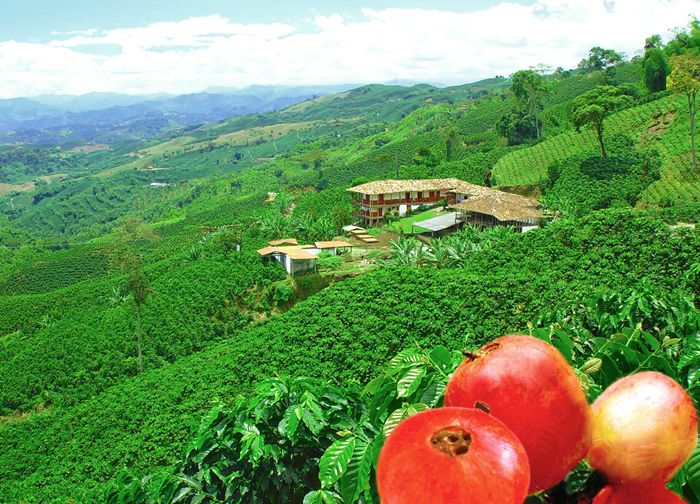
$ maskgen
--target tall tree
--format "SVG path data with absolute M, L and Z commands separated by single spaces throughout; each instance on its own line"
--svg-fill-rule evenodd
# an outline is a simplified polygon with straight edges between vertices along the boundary
M 625 90 L 614 86 L 599 86 L 579 96 L 573 101 L 572 108 L 572 120 L 577 131 L 586 125 L 590 125 L 595 129 L 600 146 L 603 160 L 607 158 L 603 136 L 603 128 L 604 120 L 609 114 L 626 106 L 632 102 L 633 98 L 627 94 Z
M 130 218 L 123 225 L 116 229 L 113 240 L 111 254 L 113 268 L 127 275 L 124 286 L 114 292 L 121 302 L 133 301 L 136 321 L 136 336 L 139 374 L 143 372 L 142 329 L 141 319 L 142 309 L 152 291 L 148 278 L 143 270 L 144 262 L 142 250 L 143 246 L 158 239 L 157 234 L 149 227 L 137 218 Z
M 578 67 L 586 72 L 601 71 L 624 61 L 624 58 L 622 54 L 610 49 L 607 49 L 597 46 L 590 49 L 588 57 L 583 59 L 579 64 Z
M 445 143 L 445 161 L 447 162 L 452 161 L 459 136 L 459 132 L 457 128 L 453 125 L 447 127 L 440 130 L 440 135 L 444 139 Z
M 512 91 L 519 105 L 532 117 L 535 124 L 536 138 L 540 139 L 540 133 L 538 113 L 543 104 L 543 100 L 548 91 L 547 84 L 545 78 L 534 70 L 522 70 L 517 72 L 511 77 L 512 83 Z
M 652 93 L 662 91 L 666 89 L 666 82 L 669 69 L 663 49 L 660 35 L 654 35 L 646 39 L 644 56 L 642 62 L 645 75 L 645 83 L 648 90 Z
M 695 146 L 695 116 L 697 111 L 696 96 L 700 87 L 700 56 L 693 55 L 690 51 L 683 54 L 672 56 L 670 61 L 672 70 L 669 80 L 669 87 L 671 91 L 677 94 L 684 94 L 687 100 L 690 124 L 690 135 L 691 155 L 692 169 L 697 170 L 697 164 Z
M 668 41 L 664 49 L 665 54 L 670 57 L 674 55 L 683 54 L 689 52 L 697 55 L 700 51 L 700 20 L 693 18 L 686 29 L 676 30 L 675 37 Z

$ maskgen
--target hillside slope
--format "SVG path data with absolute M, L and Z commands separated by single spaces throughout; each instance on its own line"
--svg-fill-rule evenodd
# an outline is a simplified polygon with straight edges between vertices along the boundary
M 320 376 L 337 381 L 368 381 L 378 364 L 414 341 L 426 347 L 440 343 L 458 350 L 504 333 L 523 330 L 540 313 L 602 287 L 614 289 L 644 277 L 668 289 L 682 284 L 689 264 L 700 261 L 700 236 L 697 231 L 673 230 L 656 215 L 625 211 L 596 212 L 581 222 L 560 222 L 545 229 L 513 237 L 495 249 L 474 255 L 467 268 L 455 270 L 386 269 L 342 282 L 295 306 L 292 310 L 258 327 L 235 334 L 197 354 L 120 383 L 73 407 L 59 407 L 0 425 L 0 444 L 6 447 L 0 455 L 0 497 L 4 500 L 95 500 L 102 486 L 124 466 L 141 473 L 174 462 L 193 419 L 217 398 L 228 401 L 264 377 L 279 374 Z M 697 209 L 690 209 L 682 218 L 688 220 L 700 218 Z
M 667 96 L 614 114 L 605 120 L 605 135 L 608 139 L 616 134 L 623 134 L 632 138 L 640 149 L 657 149 L 662 159 L 661 179 L 649 186 L 640 196 L 640 204 L 645 206 L 654 205 L 668 206 L 680 202 L 695 202 L 700 200 L 700 174 L 691 172 L 690 167 L 689 121 L 686 101 L 681 96 Z M 537 185 L 546 181 L 549 169 L 556 163 L 575 156 L 599 156 L 599 148 L 593 129 L 584 129 L 580 133 L 569 131 L 547 139 L 533 146 L 520 149 L 506 155 L 496 163 L 493 170 L 499 184 L 504 186 L 525 185 Z

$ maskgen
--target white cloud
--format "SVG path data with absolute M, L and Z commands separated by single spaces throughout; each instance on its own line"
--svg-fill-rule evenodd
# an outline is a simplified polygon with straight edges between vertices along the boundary
M 700 0 L 537 0 L 530 6 L 506 2 L 469 14 L 425 9 L 362 9 L 359 15 L 350 19 L 337 14 L 314 15 L 312 23 L 303 27 L 280 23 L 241 25 L 221 16 L 196 17 L 177 22 L 160 22 L 144 27 L 59 33 L 51 43 L 43 44 L 0 41 L 0 97 L 29 96 L 48 92 L 74 94 L 96 91 L 110 91 L 131 93 L 164 92 L 180 93 L 197 91 L 212 86 L 242 87 L 251 84 L 307 84 L 385 82 L 395 78 L 455 84 L 512 72 L 539 63 L 573 68 L 594 44 L 631 54 L 640 50 L 646 37 L 657 32 L 667 36 L 670 29 L 687 24 L 690 15 L 700 15 Z M 111 51 L 98 51 L 99 46 L 117 48 Z

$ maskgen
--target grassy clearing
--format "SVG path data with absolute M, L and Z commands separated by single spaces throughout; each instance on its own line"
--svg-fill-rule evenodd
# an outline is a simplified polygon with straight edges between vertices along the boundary
M 429 231 L 418 226 L 414 226 L 414 223 L 439 216 L 443 211 L 439 208 L 434 208 L 429 210 L 406 217 L 394 223 L 392 223 L 390 227 L 397 232 L 405 234 L 411 234 L 423 232 Z
M 23 184 L 14 184 L 0 183 L 0 196 L 7 194 L 14 191 L 21 192 L 28 192 L 34 190 L 35 186 L 34 182 L 28 182 Z
M 305 121 L 307 122 L 289 123 L 282 123 L 266 126 L 256 127 L 237 131 L 220 136 L 213 141 L 214 144 L 243 145 L 249 142 L 264 141 L 271 141 L 278 137 L 286 134 L 295 130 L 303 130 L 312 128 L 323 124 L 323 121 Z

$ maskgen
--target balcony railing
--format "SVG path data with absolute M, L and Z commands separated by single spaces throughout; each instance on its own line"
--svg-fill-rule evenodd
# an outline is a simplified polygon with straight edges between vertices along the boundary
M 421 198 L 400 199 L 388 200 L 368 200 L 370 199 L 354 200 L 352 203 L 357 206 L 375 207 L 386 206 L 394 206 L 404 204 L 426 204 L 435 203 L 443 198 L 440 197 L 435 197 L 431 198 L 427 197 Z

